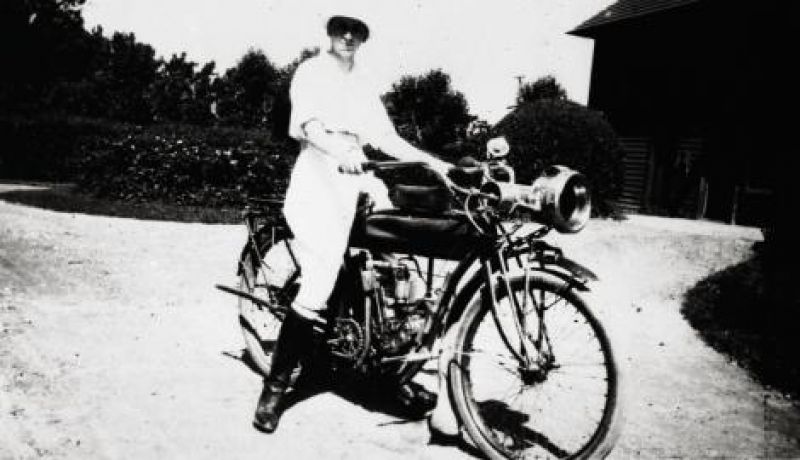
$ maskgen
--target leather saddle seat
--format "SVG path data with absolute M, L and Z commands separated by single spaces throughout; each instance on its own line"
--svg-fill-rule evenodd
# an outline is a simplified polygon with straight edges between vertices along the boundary
M 449 197 L 446 190 L 435 187 L 401 185 L 394 188 L 391 199 L 397 208 L 378 211 L 370 214 L 358 213 L 350 237 L 350 246 L 370 249 L 385 252 L 411 253 L 423 256 L 454 260 L 460 259 L 486 241 L 486 237 L 480 234 L 463 214 L 449 209 Z

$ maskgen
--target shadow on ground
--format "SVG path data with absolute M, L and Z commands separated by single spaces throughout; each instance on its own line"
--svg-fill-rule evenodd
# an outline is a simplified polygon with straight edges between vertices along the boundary
M 292 406 L 321 393 L 331 392 L 353 404 L 361 407 L 370 412 L 380 412 L 398 419 L 387 424 L 415 423 L 426 419 L 429 411 L 433 408 L 436 396 L 425 390 L 422 385 L 412 382 L 407 385 L 414 394 L 432 395 L 434 399 L 430 400 L 430 396 L 410 400 L 406 397 L 401 397 L 401 393 L 397 386 L 392 384 L 391 380 L 385 381 L 364 377 L 352 371 L 332 371 L 329 362 L 315 353 L 313 364 L 306 363 L 284 399 L 284 411 L 291 410 Z M 429 443 L 456 447 L 466 454 L 476 458 L 482 458 L 481 452 L 461 436 L 456 438 L 432 436 Z M 240 361 L 254 373 L 261 374 L 256 365 L 249 356 L 246 350 L 242 350 L 240 357 L 226 352 L 226 356 Z
M 49 184 L 29 186 L 24 185 L 0 187 L 0 200 L 54 211 L 104 216 L 132 218 L 147 220 L 164 220 L 182 222 L 213 223 L 240 223 L 240 209 L 226 208 L 207 208 L 195 206 L 181 206 L 163 203 L 134 203 L 99 199 L 79 192 L 73 184 Z
M 708 276 L 687 291 L 680 311 L 708 345 L 729 357 L 751 373 L 761 383 L 775 388 L 796 400 L 800 399 L 800 357 L 797 352 L 800 341 L 794 322 L 790 319 L 797 305 L 792 302 L 776 302 L 764 273 L 764 257 L 757 251 L 753 257 L 739 264 Z

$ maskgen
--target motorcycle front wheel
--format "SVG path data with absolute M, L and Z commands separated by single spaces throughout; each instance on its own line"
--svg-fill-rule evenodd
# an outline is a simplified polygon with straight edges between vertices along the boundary
M 506 290 L 497 285 L 497 315 L 483 305 L 479 295 L 468 308 L 460 324 L 456 340 L 455 356 L 450 366 L 450 385 L 457 413 L 475 445 L 490 459 L 523 458 L 565 458 L 574 459 L 603 458 L 610 452 L 618 436 L 621 422 L 620 377 L 610 342 L 602 326 L 581 297 L 562 280 L 542 271 L 510 278 L 511 289 L 521 305 L 519 319 L 524 333 L 518 331 Z M 525 353 L 521 353 L 523 341 L 527 341 Z M 521 356 L 531 357 L 527 363 Z

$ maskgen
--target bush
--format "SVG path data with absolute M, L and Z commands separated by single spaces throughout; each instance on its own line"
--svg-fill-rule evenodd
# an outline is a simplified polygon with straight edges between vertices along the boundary
M 495 135 L 505 135 L 511 147 L 509 161 L 517 173 L 517 181 L 530 183 L 547 165 L 560 164 L 568 166 L 581 172 L 587 176 L 593 198 L 593 211 L 599 216 L 613 216 L 618 213 L 612 201 L 619 195 L 622 179 L 622 150 L 613 129 L 602 114 L 570 101 L 559 99 L 542 99 L 523 104 L 500 121 L 493 129 Z
M 161 201 L 167 203 L 216 207 L 225 206 L 241 206 L 248 196 L 272 196 L 284 194 L 297 148 L 294 143 L 273 141 L 265 131 L 230 128 L 202 128 L 184 125 L 143 127 L 118 139 L 98 141 L 85 147 L 85 157 L 81 165 L 79 189 L 97 197 L 135 202 Z
M 118 137 L 131 128 L 118 123 L 77 117 L 51 115 L 38 117 L 0 116 L 0 142 L 3 146 L 0 150 L 0 177 L 7 179 L 57 181 L 71 181 L 75 179 L 80 158 L 83 153 L 82 145 L 95 139 L 106 137 Z

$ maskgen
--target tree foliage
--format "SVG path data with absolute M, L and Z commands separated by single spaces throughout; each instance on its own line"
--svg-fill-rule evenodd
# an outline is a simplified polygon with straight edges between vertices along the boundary
M 101 57 L 101 68 L 97 69 L 92 77 L 97 88 L 104 97 L 107 105 L 105 109 L 109 118 L 138 123 L 147 123 L 152 121 L 154 116 L 149 96 L 150 87 L 156 80 L 161 63 L 155 58 L 155 51 L 151 46 L 137 41 L 134 33 L 123 33 L 115 32 L 110 40 L 106 42 Z
M 406 76 L 392 86 L 391 90 L 385 95 L 385 101 L 389 113 L 401 136 L 422 148 L 435 152 L 442 152 L 446 145 L 453 143 L 465 137 L 467 125 L 476 117 L 470 115 L 465 96 L 451 87 L 449 75 L 440 70 L 434 70 L 420 77 Z
M 563 88 L 552 75 L 539 78 L 534 83 L 524 83 L 519 88 L 516 101 L 517 105 L 534 102 L 547 99 L 560 100 L 564 101 L 568 99 L 566 92 Z
M 156 122 L 179 122 L 204 125 L 215 123 L 251 127 L 272 127 L 276 123 L 288 126 L 288 87 L 292 72 L 299 62 L 314 54 L 314 50 L 305 50 L 300 58 L 285 68 L 277 68 L 261 50 L 249 50 L 233 68 L 218 76 L 213 62 L 201 64 L 190 61 L 184 53 L 173 55 L 168 59 L 158 58 L 152 46 L 137 40 L 134 34 L 116 32 L 107 38 L 101 26 L 89 31 L 84 30 L 80 9 L 85 0 L 4 0 L 0 5 L 0 29 L 4 35 L 0 47 L 6 66 L 0 76 L 0 107 L 11 113 L 31 113 L 52 112 L 145 124 Z
M 179 55 L 174 55 L 161 66 L 153 85 L 149 91 L 153 108 L 157 121 L 165 120 L 202 125 L 208 125 L 214 118 L 212 107 L 214 100 L 213 84 L 215 64 L 211 62 L 204 65 L 200 70 L 196 71 L 197 63 L 187 60 L 186 53 Z
M 65 79 L 74 79 L 81 75 L 92 55 L 84 43 L 85 32 L 79 9 L 85 0 L 3 0 L 0 4 L 0 54 L 3 58 L 4 69 L 0 74 L 0 102 L 13 107 L 28 108 L 28 101 L 38 100 L 54 81 Z
M 219 116 L 230 123 L 250 127 L 258 126 L 265 124 L 271 111 L 278 92 L 277 83 L 279 70 L 267 57 L 261 50 L 251 49 L 240 59 L 236 66 L 226 71 L 223 78 L 218 81 L 215 87 L 218 97 L 217 112 Z
M 158 58 L 152 46 L 138 41 L 134 34 L 115 32 L 108 38 L 100 26 L 89 32 L 84 29 L 80 9 L 85 0 L 5 0 L 1 7 L 0 28 L 9 35 L 0 45 L 8 59 L 7 71 L 0 74 L 0 104 L 11 112 L 39 113 L 52 112 L 142 124 L 169 123 L 211 124 L 270 129 L 276 138 L 288 138 L 288 126 L 291 109 L 289 90 L 292 75 L 299 63 L 319 53 L 319 49 L 305 49 L 294 62 L 282 68 L 275 65 L 261 50 L 251 49 L 231 68 L 217 76 L 214 63 L 199 64 L 188 59 L 185 53 L 175 54 L 167 59 Z M 450 87 L 450 77 L 439 69 L 419 77 L 404 77 L 385 98 L 401 135 L 427 149 L 440 153 L 446 146 L 464 138 L 466 125 L 472 120 L 464 96 Z M 21 42 L 27 43 L 25 47 L 14 46 Z

